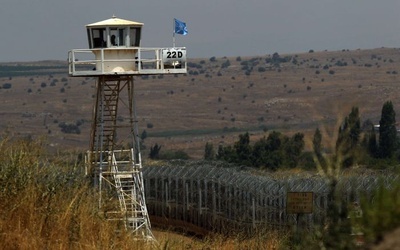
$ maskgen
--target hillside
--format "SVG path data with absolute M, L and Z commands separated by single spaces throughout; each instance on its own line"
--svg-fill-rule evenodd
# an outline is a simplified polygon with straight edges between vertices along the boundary
M 386 100 L 392 100 L 396 110 L 400 110 L 400 97 L 397 85 L 399 81 L 400 55 L 399 49 L 387 48 L 369 50 L 311 52 L 286 55 L 277 54 L 254 57 L 189 59 L 188 75 L 136 77 L 137 100 L 140 131 L 146 130 L 148 136 L 145 140 L 145 144 L 148 148 L 155 143 L 162 144 L 163 150 L 172 149 L 182 149 L 194 158 L 202 158 L 205 142 L 213 142 L 215 146 L 221 143 L 231 143 L 237 139 L 238 134 L 249 130 L 254 138 L 264 135 L 265 131 L 278 130 L 287 133 L 294 132 L 303 132 L 310 136 L 318 126 L 329 129 L 337 128 L 338 121 L 349 113 L 352 106 L 359 106 L 362 120 L 370 119 L 373 123 L 378 123 L 382 106 Z M 67 63 L 56 61 L 42 61 L 27 63 L 0 63 L 0 130 L 19 136 L 46 136 L 50 147 L 57 149 L 68 149 L 75 148 L 86 150 L 89 144 L 90 123 L 94 93 L 95 78 L 71 78 L 67 76 Z M 69 124 L 79 128 L 80 134 L 68 134 L 61 131 L 62 127 Z

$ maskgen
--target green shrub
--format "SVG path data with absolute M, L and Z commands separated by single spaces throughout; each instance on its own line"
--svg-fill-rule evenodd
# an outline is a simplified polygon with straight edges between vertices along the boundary
M 371 197 L 366 196 L 363 198 L 361 203 L 363 214 L 360 222 L 365 234 L 365 239 L 369 242 L 377 243 L 383 239 L 384 234 L 400 226 L 400 185 L 397 181 L 391 184 L 393 188 L 388 188 L 388 185 L 383 183 L 379 186 Z

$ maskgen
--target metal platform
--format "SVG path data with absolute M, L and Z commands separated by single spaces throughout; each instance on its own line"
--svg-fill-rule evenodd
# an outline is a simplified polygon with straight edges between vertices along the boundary
M 132 47 L 122 48 L 117 48 L 82 49 L 76 49 L 69 51 L 68 55 L 69 73 L 70 76 L 90 76 L 113 75 L 141 75 L 164 74 L 183 74 L 187 73 L 186 51 L 186 47 L 166 48 L 152 48 Z M 129 55 L 122 59 L 121 55 Z

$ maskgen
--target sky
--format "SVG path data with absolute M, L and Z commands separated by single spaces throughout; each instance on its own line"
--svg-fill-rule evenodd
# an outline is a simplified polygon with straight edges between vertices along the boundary
M 302 53 L 310 50 L 319 51 L 325 50 L 332 51 L 346 49 L 368 49 L 384 47 L 400 48 L 400 0 L 394 0 L 228 0 L 111 0 L 2 0 L 0 11 L 0 62 L 36 61 L 41 60 L 67 60 L 68 50 L 88 48 L 85 25 L 110 18 L 114 15 L 121 18 L 144 23 L 141 47 L 172 47 L 173 18 L 186 22 L 189 35 L 176 35 L 176 45 L 186 47 L 188 58 L 204 58 L 230 56 L 253 56 L 271 54 Z

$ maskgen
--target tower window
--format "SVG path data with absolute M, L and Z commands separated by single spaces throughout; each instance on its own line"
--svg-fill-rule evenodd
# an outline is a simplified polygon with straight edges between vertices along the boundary
M 125 44 L 125 28 L 113 28 L 111 29 L 110 30 L 110 40 L 111 46 L 124 46 Z
M 92 30 L 93 46 L 95 48 L 102 48 L 106 47 L 106 32 L 105 28 L 100 28 L 102 29 L 94 29 Z

